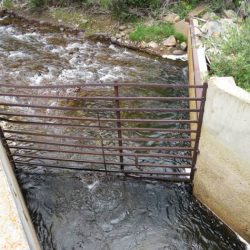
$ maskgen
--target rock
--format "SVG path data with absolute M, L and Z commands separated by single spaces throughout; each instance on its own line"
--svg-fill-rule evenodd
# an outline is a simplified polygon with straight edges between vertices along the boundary
M 181 50 L 175 50 L 171 53 L 174 55 L 181 55 L 185 54 L 185 51 Z
M 128 26 L 128 29 L 132 29 L 133 27 L 130 23 Z
M 158 44 L 155 42 L 152 41 L 148 43 L 148 47 L 153 48 L 153 49 L 158 48 Z
M 117 42 L 120 43 L 121 43 L 122 40 L 121 39 L 117 39 Z
M 139 46 L 141 47 L 139 48 L 143 48 L 143 49 L 148 47 L 148 44 L 146 42 L 142 41 Z
M 116 42 L 116 37 L 112 36 L 111 38 L 111 42 L 114 43 Z
M 81 19 L 81 24 L 86 24 L 90 21 L 86 19 Z
M 120 33 L 121 37 L 127 36 L 126 35 L 126 33 L 124 32 L 122 32 Z
M 84 36 L 84 31 L 83 33 L 82 31 L 78 33 L 77 36 L 79 38 L 83 38 Z
M 126 27 L 125 25 L 121 25 L 120 27 L 119 25 L 119 30 L 122 31 L 123 31 L 127 28 Z
M 213 33 L 217 32 L 215 33 L 222 33 L 224 30 L 221 23 L 218 21 L 210 21 L 206 23 L 205 23 L 201 29 L 202 33 L 207 37 L 210 37 Z
M 60 31 L 63 32 L 65 29 L 62 27 L 60 27 Z
M 223 13 L 225 17 L 231 19 L 235 22 L 236 22 L 238 17 L 236 13 L 237 12 L 235 12 L 232 10 L 224 10 Z
M 163 21 L 168 22 L 173 24 L 179 21 L 180 21 L 180 16 L 174 13 L 170 13 L 172 14 L 168 14 L 167 16 L 163 17 Z
M 117 33 L 119 34 L 116 34 L 115 38 L 116 36 L 116 39 L 120 39 L 121 38 L 121 34 Z
M 216 20 L 220 19 L 219 18 L 214 12 L 209 12 L 205 13 L 202 17 L 202 19 L 209 21 Z
M 169 37 L 162 42 L 163 45 L 169 47 L 171 47 L 176 46 L 176 42 L 177 44 L 176 39 L 173 35 Z
M 180 47 L 184 52 L 187 48 L 187 43 L 186 42 L 182 42 L 180 45 Z
M 221 35 L 222 34 L 218 32 L 214 32 L 212 35 L 213 38 L 219 38 Z

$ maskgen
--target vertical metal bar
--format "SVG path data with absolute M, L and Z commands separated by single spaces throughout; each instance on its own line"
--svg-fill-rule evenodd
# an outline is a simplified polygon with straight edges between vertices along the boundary
M 103 139 L 100 133 L 99 136 L 101 144 L 102 154 L 104 166 L 106 173 L 107 176 L 107 168 L 105 155 L 104 148 Z M 98 126 L 101 127 L 100 119 L 99 112 L 97 113 L 98 119 Z
M 194 174 L 196 170 L 196 166 L 197 158 L 199 151 L 199 144 L 201 132 L 203 118 L 205 106 L 206 98 L 207 91 L 208 85 L 209 84 L 205 83 L 203 84 L 202 97 L 203 98 L 201 102 L 200 111 L 198 119 L 197 133 L 196 134 L 194 150 L 193 155 L 192 163 L 192 167 L 190 177 L 191 182 L 193 182 L 194 176 Z
M 16 166 L 10 150 L 8 146 L 8 144 L 3 132 L 1 125 L 0 128 L 0 139 L 5 150 L 9 159 L 10 163 L 13 168 L 14 171 L 16 168 Z
M 120 130 L 118 130 L 118 137 L 119 141 L 118 141 L 120 149 L 119 150 L 120 155 L 119 159 L 120 157 L 120 162 L 121 170 L 124 170 L 124 164 L 123 166 L 124 160 L 122 153 L 123 155 L 123 148 L 122 150 L 123 145 L 122 138 L 122 131 Z M 116 121 L 117 128 L 121 128 L 121 121 L 120 123 L 121 116 L 120 111 L 116 111 L 116 113 L 117 123 Z M 119 89 L 118 85 L 114 85 L 114 87 L 115 97 L 119 97 Z M 118 98 L 116 101 L 115 99 L 115 105 L 118 110 L 120 107 L 120 103 Z

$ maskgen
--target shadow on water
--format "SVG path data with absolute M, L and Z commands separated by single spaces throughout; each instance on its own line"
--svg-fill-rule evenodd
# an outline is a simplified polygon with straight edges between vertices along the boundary
M 152 250 L 175 249 L 207 249 L 216 250 L 245 249 L 244 244 L 239 241 L 237 237 L 195 200 L 191 194 L 191 186 L 182 184 L 170 184 L 157 181 L 149 181 L 126 178 L 114 177 L 97 174 L 92 175 L 82 172 L 51 170 L 40 167 L 18 166 L 17 176 L 25 196 L 38 235 L 44 249 L 52 249 L 65 250 L 73 249 L 102 250 Z M 175 84 L 186 82 L 186 64 L 181 62 L 172 62 L 155 58 L 111 45 L 82 40 L 73 35 L 34 27 L 24 24 L 18 26 L 4 22 L 2 26 L 0 21 L 0 70 L 1 82 L 10 85 L 14 83 L 31 85 L 72 84 L 95 82 L 99 83 L 116 81 L 125 82 L 161 82 Z M 172 90 L 155 89 L 147 92 L 139 87 L 131 91 L 123 90 L 120 95 L 171 96 L 184 96 L 188 93 Z M 66 115 L 83 117 L 90 115 L 96 117 L 97 113 L 87 114 L 81 111 L 57 111 L 22 108 L 12 108 L 11 111 L 50 115 Z M 187 115 L 172 113 L 152 113 L 147 116 L 130 113 L 122 113 L 122 118 L 181 119 L 187 119 Z M 77 128 L 73 129 L 45 126 L 42 132 L 64 135 L 78 135 L 93 136 L 94 132 Z M 70 102 L 35 100 L 35 104 L 42 105 L 68 105 L 72 107 L 102 107 L 102 103 L 95 103 L 74 101 Z M 120 102 L 122 107 L 166 107 L 165 103 L 152 101 L 140 103 L 136 100 L 129 103 Z M 49 90 L 39 90 L 36 94 L 72 95 L 80 97 L 86 95 L 84 88 L 71 92 L 60 90 L 55 91 Z M 122 135 L 126 138 L 130 136 L 160 138 L 168 138 L 168 134 L 157 132 L 151 134 L 144 132 L 127 132 Z M 11 125 L 7 128 L 31 131 L 37 131 L 37 127 Z M 160 126 L 156 124 L 146 124 L 146 126 L 156 128 L 187 128 L 180 125 Z M 108 89 L 90 89 L 91 96 L 104 95 Z M 168 104 L 167 108 L 187 108 L 187 103 L 179 102 L 178 106 L 174 104 Z M 142 161 L 164 163 L 165 159 L 142 159 Z M 102 137 L 113 138 L 117 136 L 109 132 L 102 132 Z M 26 150 L 22 152 L 38 155 L 42 153 Z M 157 146 L 174 146 L 159 141 Z M 4 99 L 0 100 L 18 102 L 16 98 Z M 117 145 L 111 140 L 106 146 Z M 106 117 L 115 118 L 109 114 L 100 114 Z M 24 104 L 30 103 L 29 99 L 23 99 Z M 83 145 L 89 145 L 83 140 L 78 140 Z M 146 146 L 157 145 L 152 142 L 148 142 Z M 70 158 L 74 160 L 74 155 L 66 155 Z M 171 164 L 182 164 L 172 160 Z M 35 121 L 44 121 L 38 117 Z M 94 125 L 88 122 L 83 125 Z M 41 160 L 37 163 L 47 163 Z M 18 92 L 31 94 L 26 91 Z M 137 144 L 142 147 L 146 144 Z M 140 127 L 139 123 L 133 125 Z M 31 143 L 24 146 L 32 146 Z

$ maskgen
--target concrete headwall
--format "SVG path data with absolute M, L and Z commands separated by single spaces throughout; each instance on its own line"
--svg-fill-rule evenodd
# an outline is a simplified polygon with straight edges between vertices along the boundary
M 197 169 L 194 181 L 194 194 L 200 201 L 206 205 L 228 225 L 237 232 L 250 243 L 250 94 L 235 85 L 233 78 L 228 78 L 214 78 L 209 81 L 208 91 L 200 143 L 200 152 L 197 162 Z

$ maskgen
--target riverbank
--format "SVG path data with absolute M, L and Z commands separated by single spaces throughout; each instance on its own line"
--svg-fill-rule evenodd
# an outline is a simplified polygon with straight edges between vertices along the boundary
M 147 53 L 159 57 L 173 59 L 187 60 L 187 55 L 186 53 L 187 45 L 185 41 L 187 33 L 187 23 L 178 16 L 173 14 L 164 17 L 164 20 L 158 20 L 154 18 L 146 18 L 137 22 L 132 22 L 122 23 L 113 18 L 110 14 L 105 13 L 97 14 L 93 13 L 89 15 L 82 11 L 70 8 L 52 8 L 39 12 L 32 12 L 28 9 L 17 6 L 10 9 L 2 9 L 0 13 L 1 17 L 13 17 L 20 20 L 37 25 L 46 25 L 52 28 L 60 29 L 62 32 L 67 31 L 76 33 L 80 37 L 98 41 L 104 41 L 112 43 L 119 46 Z M 160 38 L 157 40 L 145 38 L 146 41 L 139 39 L 131 39 L 131 34 L 138 31 L 138 27 L 142 26 L 160 34 Z M 5 23 L 2 19 L 0 22 Z

